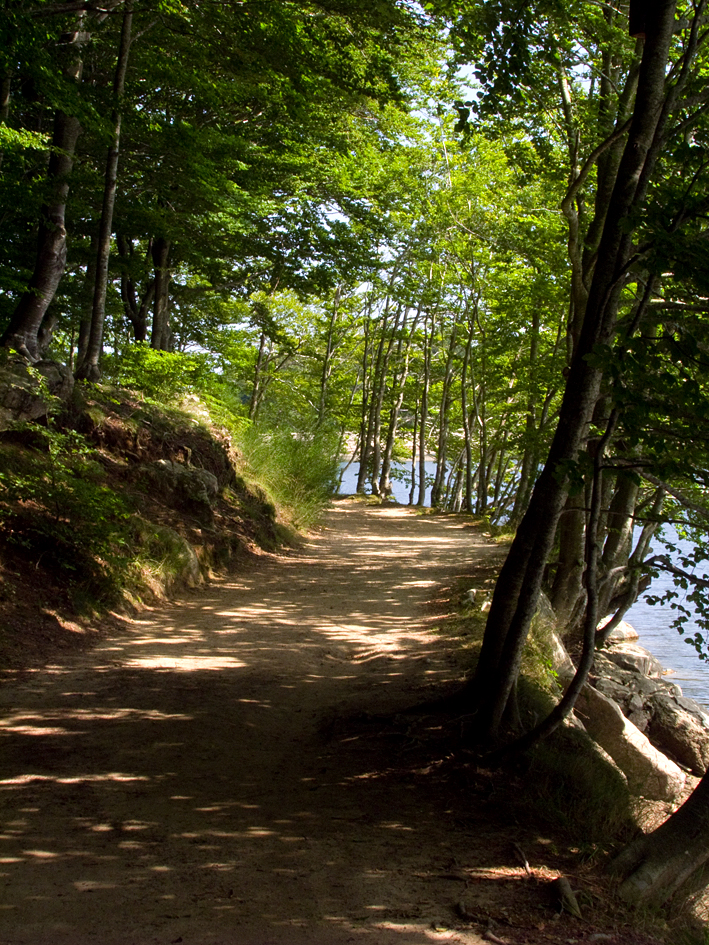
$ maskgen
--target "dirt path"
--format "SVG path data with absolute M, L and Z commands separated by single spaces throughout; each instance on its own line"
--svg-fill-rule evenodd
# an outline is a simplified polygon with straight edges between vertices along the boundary
M 506 833 L 461 785 L 417 769 L 407 751 L 417 740 L 408 724 L 376 727 L 363 713 L 395 713 L 440 691 L 460 677 L 454 644 L 434 632 L 430 600 L 439 585 L 465 573 L 470 560 L 495 550 L 460 520 L 339 502 L 324 527 L 297 554 L 263 558 L 239 577 L 131 624 L 129 631 L 68 662 L 8 679 L 2 695 L 0 798 L 3 831 L 0 864 L 0 944 L 5 945 L 141 945 L 183 942 L 187 945 L 339 945 L 346 942 L 407 945 L 444 941 L 468 944 L 483 942 L 485 914 L 505 921 L 511 909 L 536 908 L 540 931 L 551 916 L 548 904 L 530 904 L 511 845 L 518 833 Z M 481 919 L 467 923 L 454 915 L 462 898 Z M 535 941 L 527 914 L 524 937 L 510 926 L 505 941 Z

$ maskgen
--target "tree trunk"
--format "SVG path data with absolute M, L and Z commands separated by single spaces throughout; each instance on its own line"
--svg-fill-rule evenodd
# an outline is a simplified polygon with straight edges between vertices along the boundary
M 334 333 L 339 313 L 342 288 L 339 284 L 336 288 L 328 325 L 326 347 L 321 373 L 317 425 L 321 426 L 324 422 L 326 416 L 328 385 L 332 370 L 332 361 L 334 349 Z
M 259 341 L 259 347 L 255 364 L 251 395 L 248 414 L 249 420 L 253 421 L 257 418 L 258 412 L 263 396 L 265 386 L 263 382 L 263 376 L 268 357 L 267 350 L 267 335 L 262 331 Z
M 371 359 L 371 300 L 365 313 L 364 330 L 364 347 L 362 367 L 362 400 L 360 420 L 360 427 L 358 451 L 359 455 L 359 465 L 356 492 L 360 493 L 364 492 L 369 462 L 370 443 L 368 437 L 369 397 L 369 387 L 371 382 L 368 370 Z
M 540 310 L 535 307 L 532 313 L 532 329 L 530 339 L 529 366 L 530 370 L 530 390 L 528 398 L 525 425 L 524 450 L 519 475 L 519 482 L 512 511 L 510 515 L 509 523 L 512 528 L 516 527 L 525 511 L 529 500 L 530 486 L 534 470 L 537 411 L 537 400 L 533 387 L 537 367 L 540 329 Z
M 31 361 L 38 361 L 41 357 L 39 335 L 43 320 L 63 275 L 66 263 L 67 239 L 65 224 L 66 207 L 69 191 L 69 181 L 77 142 L 81 129 L 77 118 L 62 111 L 56 111 L 54 118 L 52 145 L 48 168 L 48 176 L 51 188 L 51 198 L 41 209 L 34 271 L 26 291 L 22 296 L 0 341 L 3 346 L 15 349 Z M 63 73 L 69 80 L 78 84 L 81 78 L 82 62 L 79 42 L 73 42 L 70 49 L 69 62 Z M 75 37 L 84 37 L 84 33 L 76 32 Z
M 114 82 L 113 139 L 107 155 L 102 208 L 99 226 L 97 254 L 91 323 L 85 354 L 77 372 L 77 377 L 94 382 L 100 379 L 100 360 L 103 349 L 103 334 L 114 206 L 116 193 L 122 116 L 121 107 L 130 49 L 133 12 L 132 3 L 128 0 L 124 12 Z
M 400 362 L 403 348 L 404 352 L 403 364 L 400 369 L 392 384 L 392 392 L 394 399 L 390 413 L 386 442 L 382 457 L 379 487 L 381 495 L 390 495 L 392 491 L 390 476 L 393 452 L 399 421 L 400 413 L 404 398 L 406 384 L 409 374 L 410 351 L 413 338 L 420 314 L 420 307 L 414 318 L 404 347 L 402 338 L 399 342 L 398 357 Z M 405 333 L 408 311 L 405 311 L 401 329 Z
M 148 314 L 154 298 L 155 284 L 154 278 L 148 279 L 139 301 L 131 265 L 134 253 L 133 241 L 118 234 L 116 240 L 122 266 L 121 277 L 121 297 L 123 304 L 125 316 L 133 326 L 133 337 L 136 342 L 146 342 L 147 336 Z M 149 241 L 147 252 L 148 259 L 152 253 L 152 241 Z
M 568 496 L 558 526 L 559 551 L 558 562 L 550 595 L 550 601 L 560 627 L 565 628 L 574 612 L 577 601 L 582 591 L 582 578 L 584 566 L 584 553 L 586 518 L 584 510 L 585 502 L 583 492 Z
M 439 431 L 437 447 L 437 462 L 435 476 L 431 494 L 431 507 L 438 507 L 441 503 L 445 483 L 448 440 L 448 418 L 450 407 L 453 366 L 458 325 L 454 323 L 452 327 L 446 360 L 439 412 Z
M 476 673 L 465 690 L 477 711 L 480 737 L 495 738 L 519 672 L 523 649 L 537 604 L 547 559 L 553 544 L 556 527 L 566 499 L 569 468 L 575 464 L 586 437 L 600 390 L 603 369 L 589 359 L 597 345 L 608 345 L 614 336 L 619 296 L 632 247 L 631 212 L 642 206 L 655 159 L 654 141 L 663 111 L 666 67 L 675 18 L 675 0 L 659 0 L 648 12 L 647 31 L 632 122 L 607 213 L 579 340 L 570 368 L 557 427 L 546 461 L 497 582 Z
M 376 391 L 376 395 L 372 399 L 372 420 L 371 433 L 372 449 L 371 480 L 372 494 L 377 495 L 382 495 L 380 482 L 382 463 L 381 434 L 381 423 L 382 411 L 387 388 L 387 373 L 401 314 L 401 308 L 398 307 L 377 372 L 378 377 Z M 383 333 L 382 342 L 385 338 Z
M 155 269 L 154 284 L 154 298 L 153 321 L 151 336 L 151 348 L 166 351 L 170 349 L 171 334 L 169 322 L 169 295 L 170 275 L 168 264 L 171 243 L 167 238 L 160 236 L 155 238 L 152 248 L 152 257 Z
M 464 494 L 463 507 L 467 513 L 473 514 L 473 469 L 472 446 L 472 423 L 475 415 L 469 410 L 467 392 L 468 372 L 472 356 L 472 346 L 474 335 L 474 321 L 470 320 L 468 328 L 468 333 L 461 372 L 461 409 L 464 439 L 465 462 L 464 479 Z
M 96 274 L 96 261 L 98 242 L 98 233 L 92 228 L 89 253 L 84 282 L 82 287 L 80 317 L 78 337 L 78 348 L 75 367 L 76 372 L 80 369 L 86 354 L 90 332 L 94 290 Z
M 418 398 L 415 407 L 412 437 L 411 472 L 411 482 L 409 494 L 408 505 L 413 506 L 414 504 L 416 491 L 417 449 L 417 437 L 418 429 L 419 409 Z
M 623 899 L 639 904 L 658 907 L 667 901 L 675 891 L 709 860 L 709 773 L 707 773 L 685 803 L 661 825 L 649 834 L 639 837 L 628 845 L 612 863 L 611 870 L 622 879 L 618 891 Z
M 426 492 L 426 428 L 428 417 L 428 397 L 430 385 L 431 354 L 433 327 L 433 315 L 430 316 L 430 327 L 429 323 L 429 316 L 426 314 L 424 325 L 423 354 L 423 377 L 421 387 L 419 418 L 419 476 L 417 506 L 422 508 L 425 504 Z
M 11 74 L 8 72 L 4 74 L 0 80 L 0 123 L 6 123 L 9 116 L 9 110 L 11 91 Z M 2 168 L 3 154 L 0 150 L 0 169 Z

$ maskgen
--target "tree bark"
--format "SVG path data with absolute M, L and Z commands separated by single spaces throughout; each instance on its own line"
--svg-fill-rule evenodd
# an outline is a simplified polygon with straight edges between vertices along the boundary
M 63 111 L 57 111 L 54 117 L 52 145 L 48 168 L 51 196 L 41 209 L 34 271 L 27 289 L 20 299 L 9 324 L 0 341 L 3 346 L 15 349 L 31 361 L 38 361 L 41 357 L 39 335 L 46 312 L 53 299 L 65 269 L 67 249 L 67 234 L 65 224 L 66 205 L 69 193 L 69 182 L 77 142 L 81 129 L 78 118 Z M 65 77 L 77 84 L 81 81 L 82 63 L 79 42 L 71 44 L 68 63 L 64 71 Z M 76 33 L 83 38 L 84 33 Z
M 371 407 L 370 440 L 372 444 L 371 467 L 371 482 L 372 494 L 380 496 L 380 478 L 382 458 L 381 441 L 381 417 L 387 386 L 387 373 L 402 310 L 398 305 L 392 326 L 387 333 L 387 314 L 382 329 L 382 333 L 377 360 L 375 387 L 372 393 Z
M 358 448 L 359 460 L 358 476 L 356 486 L 356 493 L 364 492 L 369 462 L 369 452 L 370 446 L 368 438 L 369 398 L 370 379 L 368 369 L 370 368 L 372 339 L 371 338 L 371 299 L 365 312 L 364 327 L 364 347 L 362 363 L 362 400 L 360 414 L 360 427 Z
M 675 16 L 675 0 L 659 0 L 648 12 L 648 25 L 632 122 L 606 217 L 579 340 L 570 368 L 555 435 L 546 461 L 497 582 L 476 673 L 467 686 L 465 695 L 478 710 L 479 735 L 484 739 L 496 737 L 507 703 L 517 678 L 530 623 L 536 609 L 545 568 L 568 489 L 568 470 L 576 461 L 585 440 L 599 394 L 603 371 L 590 357 L 598 345 L 606 345 L 613 339 L 617 315 L 618 299 L 632 247 L 631 212 L 643 203 L 654 160 L 653 144 L 659 128 L 665 100 L 665 73 Z
M 469 411 L 467 389 L 469 367 L 471 363 L 475 321 L 471 319 L 468 325 L 468 331 L 461 373 L 461 411 L 464 439 L 465 462 L 464 479 L 464 494 L 463 507 L 467 513 L 473 514 L 473 468 L 472 445 L 472 423 L 475 415 Z
M 386 442 L 381 461 L 381 469 L 379 487 L 381 495 L 390 495 L 392 491 L 390 476 L 394 446 L 396 439 L 401 409 L 404 399 L 406 383 L 409 375 L 410 351 L 413 338 L 420 315 L 420 306 L 409 329 L 405 344 L 402 337 L 399 342 L 398 358 L 401 365 L 399 370 L 392 383 L 392 392 L 394 399 L 390 413 Z M 405 311 L 401 328 L 402 333 L 406 331 L 406 326 L 408 311 Z M 401 364 L 402 348 L 404 349 L 403 364 Z
M 257 417 L 260 405 L 262 401 L 265 388 L 263 381 L 263 376 L 265 372 L 268 357 L 267 350 L 268 339 L 264 331 L 262 332 L 259 341 L 259 346 L 255 364 L 251 395 L 248 414 L 249 420 L 254 421 Z
M 9 111 L 11 91 L 11 74 L 8 72 L 3 74 L 0 80 L 0 123 L 6 123 L 9 116 Z M 3 153 L 0 149 L 0 170 L 2 167 L 3 157 Z
M 77 378 L 97 382 L 101 377 L 100 360 L 103 349 L 103 335 L 114 205 L 116 193 L 122 116 L 121 103 L 123 96 L 130 49 L 133 13 L 132 2 L 127 1 L 124 12 L 113 88 L 115 104 L 112 114 L 113 140 L 107 154 L 102 209 L 99 226 L 97 254 L 91 321 L 86 350 L 77 372 Z
M 139 301 L 131 265 L 134 254 L 133 241 L 119 234 L 116 239 L 118 251 L 122 261 L 121 284 L 121 297 L 126 317 L 132 324 L 135 342 L 145 342 L 147 338 L 148 313 L 153 302 L 155 286 L 154 278 L 148 279 Z M 149 242 L 146 256 L 150 259 L 152 252 L 152 241 Z
M 707 773 L 685 803 L 661 825 L 649 834 L 639 837 L 628 845 L 612 863 L 611 870 L 622 879 L 618 890 L 621 897 L 637 904 L 660 907 L 698 870 L 709 861 L 709 773 Z
M 169 322 L 169 293 L 170 275 L 168 264 L 171 242 L 163 236 L 155 237 L 152 247 L 152 257 L 155 269 L 154 284 L 154 298 L 153 321 L 151 336 L 151 347 L 156 350 L 169 350 L 170 346 L 171 334 Z
M 425 504 L 426 492 L 427 488 L 426 479 L 426 429 L 428 418 L 428 401 L 430 385 L 431 354 L 433 327 L 433 315 L 426 314 L 424 320 L 423 357 L 423 375 L 420 392 L 419 421 L 419 441 L 418 445 L 419 453 L 419 471 L 418 494 L 416 505 L 422 508 Z
M 338 285 L 335 291 L 328 325 L 325 355 L 323 359 L 320 382 L 320 390 L 317 425 L 320 426 L 324 423 L 326 416 L 328 385 L 332 370 L 332 361 L 334 350 L 334 335 L 335 327 L 339 315 L 342 287 Z
M 454 322 L 451 332 L 446 360 L 439 412 L 439 428 L 436 458 L 436 471 L 431 493 L 431 507 L 438 507 L 441 503 L 445 481 L 448 441 L 448 418 L 450 407 L 453 372 L 453 365 L 457 336 L 458 324 Z
M 550 601 L 560 627 L 565 627 L 574 612 L 577 600 L 582 591 L 582 578 L 584 566 L 584 549 L 586 522 L 584 493 L 580 492 L 568 496 L 558 524 L 558 533 L 559 547 L 558 562 L 550 594 Z

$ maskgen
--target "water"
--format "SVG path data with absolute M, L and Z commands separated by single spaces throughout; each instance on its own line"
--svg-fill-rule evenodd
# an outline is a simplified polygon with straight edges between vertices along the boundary
M 680 685 L 685 695 L 709 707 L 709 664 L 699 659 L 694 648 L 686 643 L 683 638 L 671 625 L 676 613 L 668 604 L 649 605 L 643 594 L 626 615 L 625 620 L 635 628 L 639 635 L 638 643 L 652 652 L 665 668 L 674 670 L 668 679 Z M 660 596 L 666 589 L 676 589 L 671 575 L 662 572 L 649 588 L 649 593 Z M 685 628 L 687 636 L 693 636 L 699 628 L 694 620 L 688 620 Z M 679 588 L 678 603 L 683 603 L 684 592 Z M 687 549 L 691 548 L 691 543 L 685 542 Z M 658 551 L 665 550 L 660 544 Z M 676 535 L 670 538 L 676 542 Z
M 410 462 L 408 463 L 393 463 L 391 475 L 392 487 L 392 497 L 401 504 L 408 505 L 410 486 Z M 357 462 L 353 462 L 346 470 L 340 490 L 340 494 L 349 495 L 355 493 L 359 468 Z M 426 461 L 426 474 L 428 482 L 426 493 L 425 505 L 430 506 L 431 483 L 436 471 L 436 463 L 432 461 Z M 418 498 L 418 479 L 414 498 L 415 502 Z M 366 484 L 367 492 L 370 488 L 369 482 Z
M 674 671 L 667 678 L 680 686 L 685 695 L 709 707 L 709 664 L 699 659 L 693 647 L 689 646 L 671 625 L 675 612 L 667 605 L 649 605 L 644 594 L 626 614 L 625 620 L 634 627 L 639 635 L 639 644 L 651 651 L 666 669 Z M 392 476 L 393 496 L 400 504 L 408 504 L 410 484 L 410 464 L 397 463 L 393 466 L 403 479 Z M 341 488 L 342 495 L 355 493 L 359 465 L 354 461 L 346 471 Z M 666 588 L 674 588 L 672 577 L 662 572 L 648 591 L 653 594 L 661 595 Z M 435 474 L 435 462 L 426 462 L 426 472 L 429 479 Z M 693 621 L 689 621 L 686 628 L 687 634 L 691 636 L 699 629 Z M 430 484 L 426 496 L 426 505 L 430 505 Z

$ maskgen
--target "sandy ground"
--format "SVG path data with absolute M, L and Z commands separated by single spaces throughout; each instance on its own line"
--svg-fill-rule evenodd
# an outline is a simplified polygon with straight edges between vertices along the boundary
M 465 574 L 471 560 L 498 553 L 476 530 L 455 517 L 419 516 L 401 508 L 370 508 L 348 501 L 336 503 L 325 524 L 298 552 L 258 559 L 245 572 L 158 612 L 150 612 L 92 650 L 43 669 L 8 675 L 2 693 L 0 776 L 0 944 L 5 945 L 141 945 L 183 942 L 187 945 L 339 945 L 344 942 L 409 945 L 437 942 L 617 941 L 569 919 L 556 920 L 541 884 L 529 881 L 514 851 L 521 830 L 487 802 L 479 785 L 436 775 L 437 758 L 422 769 L 414 726 L 396 714 L 455 685 L 461 676 L 455 642 L 434 631 L 438 618 L 430 604 L 440 587 Z M 545 838 L 523 836 L 531 863 Z M 460 902 L 465 901 L 468 921 L 460 917 Z

